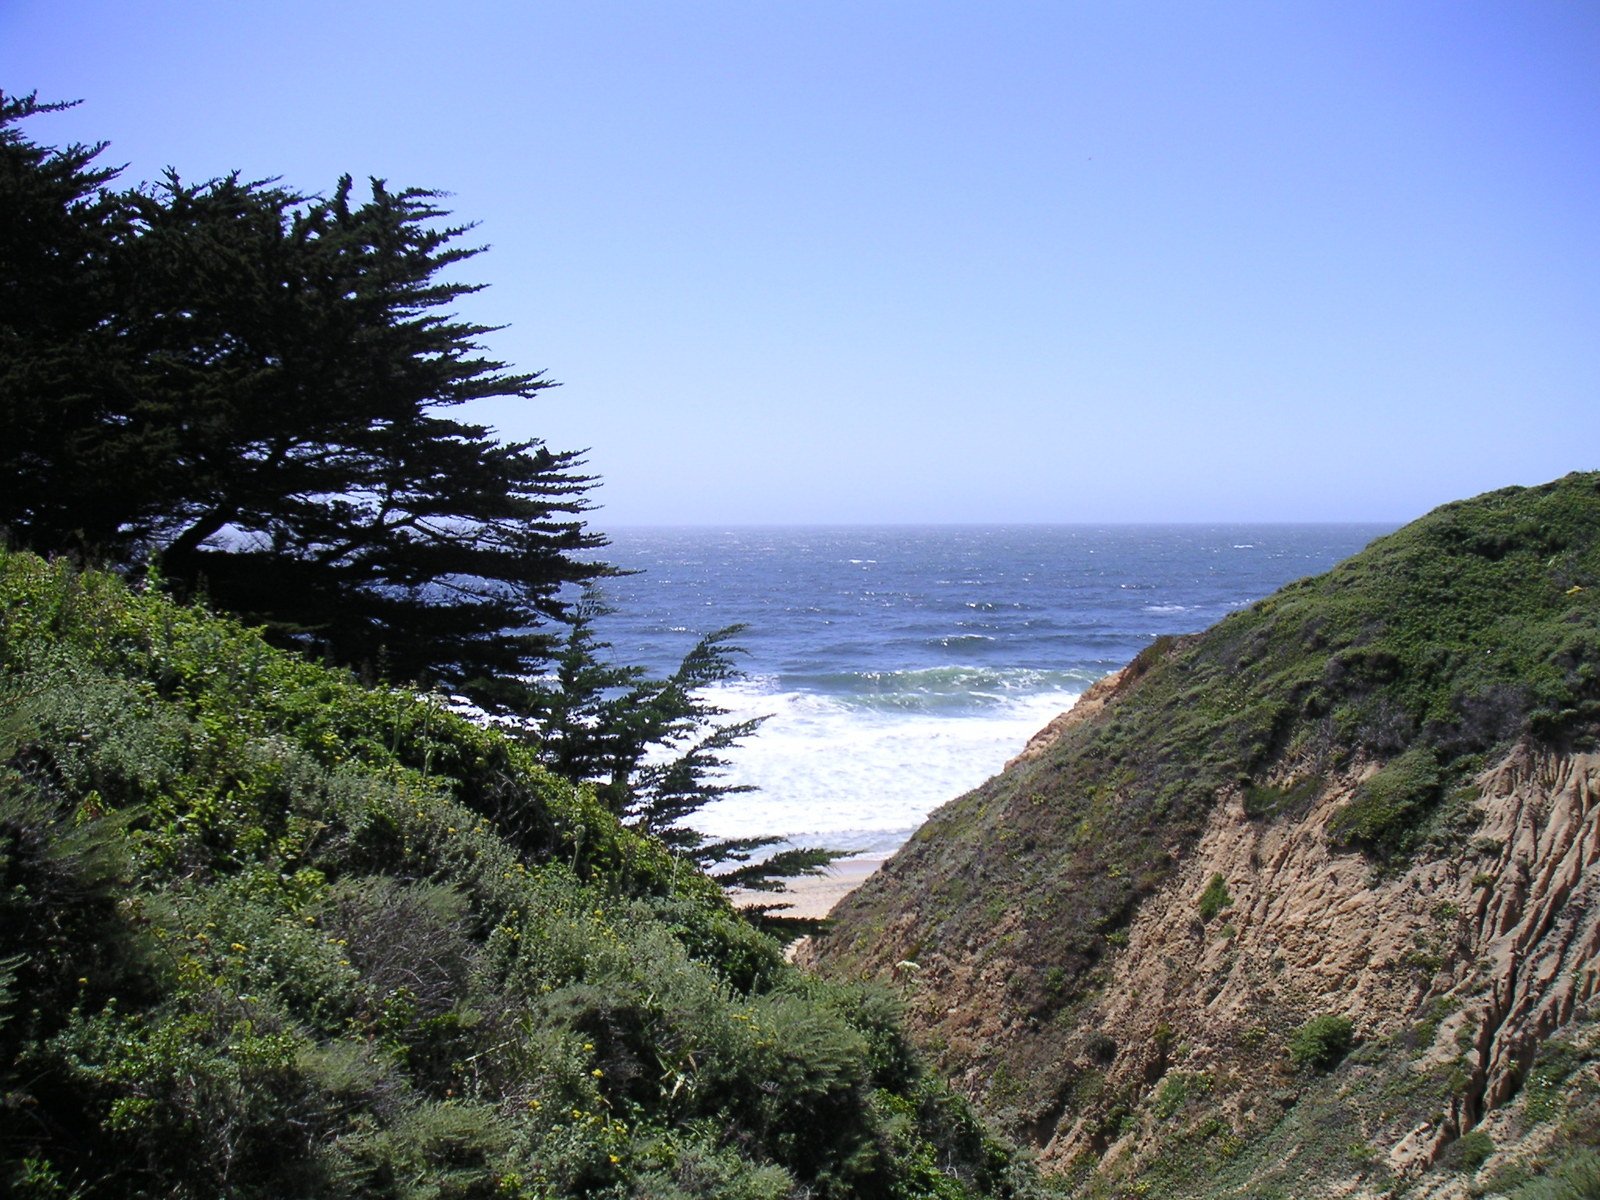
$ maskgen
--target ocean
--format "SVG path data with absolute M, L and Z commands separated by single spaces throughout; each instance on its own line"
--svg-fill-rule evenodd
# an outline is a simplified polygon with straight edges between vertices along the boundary
M 615 611 L 596 624 L 615 661 L 669 673 L 699 635 L 739 622 L 742 679 L 715 687 L 710 697 L 736 718 L 766 716 L 760 731 L 733 752 L 729 780 L 756 788 L 706 806 L 691 823 L 713 837 L 778 836 L 790 842 L 882 856 L 897 848 L 932 810 L 988 778 L 1093 681 L 1120 667 L 1158 635 L 1200 630 L 1297 578 L 1321 572 L 1393 527 L 1386 525 L 1275 525 L 628 528 L 611 531 L 607 560 L 635 573 L 606 581 L 602 596 Z

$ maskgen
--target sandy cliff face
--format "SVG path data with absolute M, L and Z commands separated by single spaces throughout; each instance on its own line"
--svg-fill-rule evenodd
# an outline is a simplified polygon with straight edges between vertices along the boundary
M 1390 873 L 1375 870 L 1359 856 L 1331 851 L 1322 831 L 1358 776 L 1327 785 L 1298 822 L 1267 825 L 1246 818 L 1239 794 L 1227 797 L 1169 885 L 1141 907 L 1099 995 L 1074 1021 L 1082 1033 L 1063 1067 L 1071 1074 L 1102 1070 L 1101 1095 L 1157 1097 L 1164 1078 L 1207 1077 L 1212 1104 L 1238 1127 L 1261 1105 L 1259 1068 L 1285 1086 L 1295 1082 L 1273 1051 L 1297 1021 L 1328 1013 L 1348 1015 L 1363 1043 L 1402 1042 L 1429 1011 L 1445 1014 L 1403 1069 L 1421 1078 L 1440 1068 L 1465 1075 L 1464 1085 L 1416 1123 L 1403 1107 L 1392 1115 L 1351 1111 L 1350 1134 L 1368 1144 L 1399 1175 L 1416 1174 L 1458 1136 L 1517 1092 L 1538 1045 L 1583 1010 L 1600 985 L 1600 757 L 1516 751 L 1481 778 L 1481 820 L 1461 854 Z M 1108 1140 L 1102 1104 L 1067 1105 L 1042 1140 L 1043 1160 L 1061 1168 L 1089 1153 L 1140 1161 L 1159 1151 L 1160 1138 L 1137 1122 Z M 1198 901 L 1215 875 L 1221 875 L 1232 903 L 1207 922 L 1199 917 Z M 982 995 L 959 995 L 934 986 L 957 1009 L 982 1006 Z
M 1046 1168 L 1099 1181 L 1134 1181 L 1172 1167 L 1174 1142 L 1208 1141 L 1180 1173 L 1194 1182 L 1230 1175 L 1229 1194 L 1265 1195 L 1383 1195 L 1404 1180 L 1425 1195 L 1466 1197 L 1466 1176 L 1431 1169 L 1460 1137 L 1518 1097 L 1540 1046 L 1564 1030 L 1585 1036 L 1600 982 L 1600 755 L 1518 748 L 1476 779 L 1476 819 L 1453 852 L 1390 870 L 1330 845 L 1324 829 L 1369 769 L 1325 780 L 1294 820 L 1252 820 L 1237 789 L 1221 797 L 1196 844 L 1182 851 L 1171 877 L 1115 938 L 1094 994 L 1053 1019 L 1016 1014 L 1001 1004 L 1013 966 L 990 950 L 1014 936 L 1024 908 L 999 913 L 989 942 L 917 955 L 909 918 L 880 932 L 880 944 L 922 1036 L 943 1049 L 961 1087 L 995 1106 L 997 1075 L 1034 1072 L 1044 1102 L 1015 1127 L 1036 1143 Z M 1305 1022 L 1328 1013 L 1351 1018 L 1357 1043 L 1340 1096 L 1320 1099 L 1306 1119 L 1334 1125 L 1335 1154 L 1289 1119 L 1304 1096 L 1327 1081 L 1294 1069 L 1287 1049 Z M 1505 1159 L 1529 1130 L 1500 1119 L 1495 1143 Z M 1220 875 L 1227 899 L 1209 920 L 1202 918 L 1202 898 Z

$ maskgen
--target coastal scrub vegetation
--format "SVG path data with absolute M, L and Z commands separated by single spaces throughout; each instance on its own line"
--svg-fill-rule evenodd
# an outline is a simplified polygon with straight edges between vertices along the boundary
M 454 714 L 430 695 L 372 686 L 269 646 L 256 631 L 93 571 L 12 551 L 0 554 L 0 1098 L 0 1188 L 17 1197 L 242 1196 L 980 1197 L 1025 1194 L 1031 1178 L 917 1058 L 884 992 L 806 977 L 728 904 L 718 886 L 655 840 L 623 827 L 592 792 L 545 771 L 529 746 Z

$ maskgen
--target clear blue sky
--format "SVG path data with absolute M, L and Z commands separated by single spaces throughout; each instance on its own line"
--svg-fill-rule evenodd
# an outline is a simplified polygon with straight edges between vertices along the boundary
M 0 1 L 0 88 L 85 104 L 29 125 L 38 141 L 107 140 L 131 184 L 172 165 L 191 179 L 237 170 L 324 192 L 342 172 L 446 190 L 489 248 L 466 272 L 489 285 L 469 314 L 501 324 L 497 354 L 564 383 L 534 405 L 483 414 L 506 435 L 583 448 L 604 480 L 594 524 L 903 521 L 1404 520 L 1448 499 L 1600 466 L 1600 5 L 1584 0 L 1273 3 L 602 0 L 114 2 Z

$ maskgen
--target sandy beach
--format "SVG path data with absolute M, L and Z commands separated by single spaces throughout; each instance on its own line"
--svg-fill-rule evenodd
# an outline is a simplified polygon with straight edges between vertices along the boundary
M 736 894 L 734 898 L 736 904 L 786 904 L 790 906 L 782 915 L 798 917 L 824 917 L 846 895 L 857 887 L 886 860 L 881 857 L 859 857 L 833 863 L 823 875 L 802 877 L 788 881 L 787 890 L 782 893 L 753 892 Z

